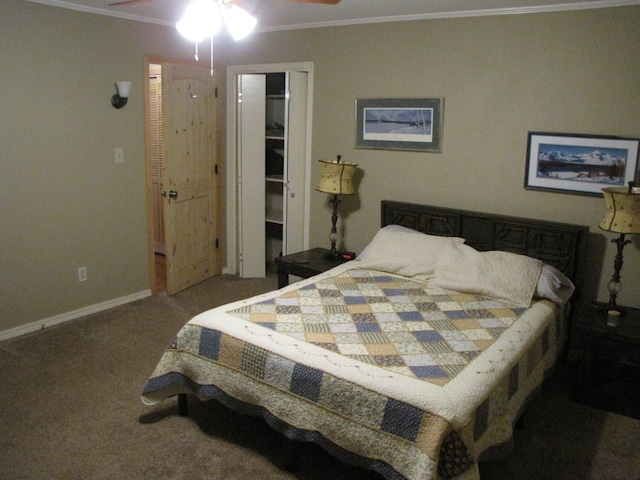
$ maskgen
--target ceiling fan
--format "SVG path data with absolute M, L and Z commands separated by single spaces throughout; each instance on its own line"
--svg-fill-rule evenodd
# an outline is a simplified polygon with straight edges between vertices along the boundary
M 236 40 L 240 40 L 250 34 L 258 23 L 255 13 L 240 0 L 192 0 L 183 17 L 176 25 L 178 32 L 187 39 L 195 43 L 195 59 L 198 60 L 198 43 L 207 38 L 211 40 L 211 73 L 213 76 L 213 38 L 223 21 L 232 37 Z M 108 4 L 110 6 L 119 6 L 146 3 L 155 0 L 122 0 Z M 287 0 L 292 2 L 326 4 L 333 5 L 337 4 L 342 0 Z
M 236 40 L 240 40 L 252 32 L 258 22 L 255 13 L 240 0 L 194 0 L 187 8 L 184 16 L 176 25 L 179 32 L 186 38 L 197 43 L 206 38 L 213 38 L 223 20 L 232 36 Z M 155 0 L 122 0 L 108 4 L 110 6 L 119 6 L 146 3 Z M 287 0 L 302 3 L 329 4 L 333 5 L 337 4 L 342 0 Z
M 302 3 L 312 3 L 329 4 L 334 5 L 340 3 L 341 0 L 287 0 Z M 107 4 L 110 6 L 143 3 L 149 2 L 154 0 L 123 0 L 123 1 Z M 228 0 L 228 3 L 241 4 L 241 2 L 237 0 Z
M 184 17 L 178 22 L 177 27 L 180 33 L 188 39 L 197 43 L 203 39 L 215 35 L 223 18 L 227 28 L 236 41 L 245 37 L 254 29 L 257 23 L 257 19 L 252 9 L 243 4 L 243 0 L 193 0 L 188 7 Z M 110 6 L 119 6 L 146 3 L 155 0 L 122 0 L 108 4 Z M 328 4 L 333 5 L 337 4 L 342 0 L 287 0 L 300 3 Z

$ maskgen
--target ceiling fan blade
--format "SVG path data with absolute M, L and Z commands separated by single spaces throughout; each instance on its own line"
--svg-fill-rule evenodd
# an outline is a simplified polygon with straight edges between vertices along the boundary
M 291 1 L 303 3 L 314 3 L 329 4 L 334 5 L 340 3 L 341 0 L 288 0 Z
M 109 6 L 128 5 L 140 3 L 144 3 L 152 1 L 156 1 L 154 0 L 123 0 L 123 1 L 111 3 L 107 5 Z

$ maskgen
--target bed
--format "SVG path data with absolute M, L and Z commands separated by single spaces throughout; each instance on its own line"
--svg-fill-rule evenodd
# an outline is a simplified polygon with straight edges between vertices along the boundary
M 587 227 L 391 201 L 382 201 L 381 228 L 358 260 L 346 263 L 324 273 L 274 291 L 207 311 L 190 320 L 166 349 L 143 390 L 142 401 L 151 405 L 178 394 L 181 413 L 186 413 L 187 393 L 202 400 L 215 399 L 246 414 L 260 415 L 290 439 L 315 442 L 340 459 L 375 470 L 388 479 L 479 479 L 478 463 L 502 453 L 512 438 L 512 429 L 527 402 L 550 373 L 565 343 L 571 303 L 578 299 L 581 256 L 588 231 Z

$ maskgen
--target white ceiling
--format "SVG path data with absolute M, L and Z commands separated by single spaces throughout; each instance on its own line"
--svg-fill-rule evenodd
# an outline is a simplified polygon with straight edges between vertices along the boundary
M 525 13 L 622 6 L 640 4 L 640 0 L 342 0 L 338 5 L 327 5 L 295 2 L 286 0 L 242 0 L 243 5 L 253 9 L 259 21 L 258 27 L 259 31 L 269 31 L 315 27 L 450 17 Z M 118 17 L 165 25 L 174 25 L 181 16 L 189 0 L 149 0 L 133 5 L 109 6 L 110 4 L 121 0 L 26 0 L 39 3 L 93 13 Z

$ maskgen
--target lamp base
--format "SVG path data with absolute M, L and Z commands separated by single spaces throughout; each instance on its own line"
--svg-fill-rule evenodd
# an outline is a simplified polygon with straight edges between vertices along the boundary
M 616 301 L 617 296 L 622 287 L 620 281 L 620 274 L 623 264 L 623 248 L 632 241 L 625 239 L 625 234 L 621 233 L 619 237 L 611 240 L 611 242 L 616 244 L 617 248 L 617 253 L 614 262 L 614 272 L 610 281 L 608 282 L 607 287 L 610 293 L 610 297 L 608 305 L 609 309 L 615 310 L 617 306 Z

